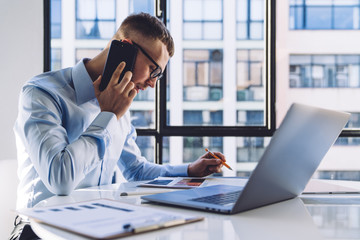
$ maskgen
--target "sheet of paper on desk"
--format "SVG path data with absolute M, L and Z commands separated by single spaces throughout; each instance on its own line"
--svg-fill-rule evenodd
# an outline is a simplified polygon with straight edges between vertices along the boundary
M 98 199 L 90 201 L 68 204 L 66 205 L 38 208 L 25 209 L 18 211 L 19 214 L 27 216 L 37 221 L 65 230 L 79 234 L 88 237 L 96 239 L 109 239 L 117 237 L 122 237 L 138 233 L 192 222 L 202 220 L 203 218 L 181 214 L 139 206 L 127 204 L 116 201 L 105 199 Z
M 239 186 L 245 186 L 247 179 L 239 178 L 216 178 L 208 177 L 204 178 L 194 177 L 177 177 L 173 178 L 169 177 L 159 177 L 148 182 L 137 185 L 140 187 L 149 187 L 172 188 L 182 188 L 186 189 L 190 188 L 203 187 L 207 186 L 223 184 Z

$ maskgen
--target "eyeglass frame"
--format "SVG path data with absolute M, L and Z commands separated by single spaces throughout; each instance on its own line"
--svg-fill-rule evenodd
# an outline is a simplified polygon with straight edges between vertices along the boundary
M 155 60 L 153 60 L 149 54 L 140 46 L 136 43 L 132 41 L 132 42 L 136 47 L 140 49 L 143 54 L 157 67 L 150 73 L 150 78 L 156 78 L 156 81 L 160 80 L 163 76 L 162 68 L 157 64 Z M 154 73 L 159 70 L 157 69 L 160 69 L 160 73 L 156 74 Z

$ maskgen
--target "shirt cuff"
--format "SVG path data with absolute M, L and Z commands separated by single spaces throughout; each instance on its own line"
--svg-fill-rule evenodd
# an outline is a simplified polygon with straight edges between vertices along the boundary
M 187 177 L 188 175 L 188 165 L 190 164 L 180 164 L 182 165 L 177 165 L 173 166 L 171 173 L 172 176 L 174 176 Z
M 92 123 L 92 125 L 104 128 L 104 129 L 108 127 L 111 123 L 112 120 L 116 122 L 116 115 L 114 113 L 110 112 L 101 112 L 94 120 Z

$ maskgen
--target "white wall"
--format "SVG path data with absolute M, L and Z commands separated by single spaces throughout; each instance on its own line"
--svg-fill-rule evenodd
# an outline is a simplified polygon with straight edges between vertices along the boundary
M 18 95 L 22 85 L 29 78 L 42 72 L 43 70 L 43 0 L 0 0 L 0 80 L 1 84 L 0 103 L 0 161 L 3 159 L 16 159 L 15 137 L 12 130 L 17 114 Z
M 17 115 L 17 111 L 18 97 L 21 87 L 25 81 L 34 75 L 41 73 L 43 70 L 43 0 L 0 0 L 0 101 L 0 189 L 2 190 L 0 204 L 0 239 L 7 239 L 13 227 L 15 213 L 11 211 L 16 205 L 16 190 L 18 182 L 16 172 L 16 153 L 15 140 L 12 128 Z

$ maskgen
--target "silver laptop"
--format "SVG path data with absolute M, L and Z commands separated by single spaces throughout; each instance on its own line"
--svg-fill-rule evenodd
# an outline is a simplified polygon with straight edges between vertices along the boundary
M 318 167 L 321 161 L 341 132 L 350 117 L 349 113 L 329 110 L 293 103 L 280 126 L 274 134 L 268 146 L 265 151 L 244 187 L 224 185 L 218 185 L 187 190 L 162 193 L 158 194 L 143 196 L 140 198 L 150 201 L 194 208 L 217 212 L 232 214 L 241 212 L 278 202 L 293 198 L 301 194 L 310 179 Z

